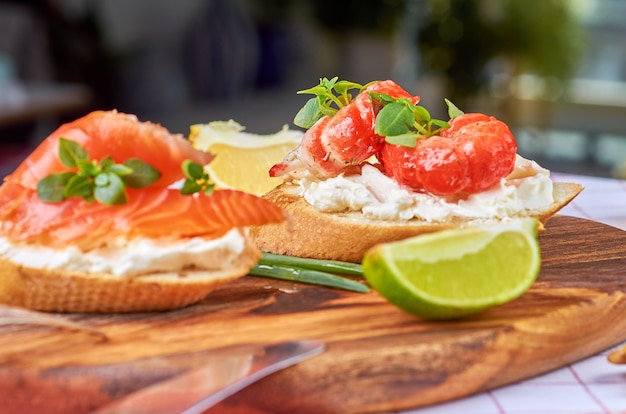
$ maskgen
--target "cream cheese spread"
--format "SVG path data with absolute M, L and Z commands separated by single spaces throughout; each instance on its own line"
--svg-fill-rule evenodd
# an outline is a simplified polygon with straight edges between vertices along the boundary
M 177 272 L 183 270 L 212 270 L 227 269 L 231 267 L 244 249 L 246 241 L 245 235 L 239 229 L 233 229 L 220 238 L 207 240 L 199 237 L 181 240 L 169 238 L 151 239 L 138 237 L 130 240 L 115 239 L 109 245 L 88 251 L 83 251 L 75 246 L 68 246 L 62 249 L 13 242 L 4 237 L 0 237 L 0 255 L 16 263 L 33 268 L 70 270 L 97 273 L 105 273 L 121 277 L 160 273 Z
M 485 191 L 469 195 L 465 198 L 449 198 L 433 195 L 428 193 L 411 191 L 399 185 L 396 181 L 380 172 L 376 167 L 368 164 L 364 165 L 360 175 L 341 175 L 326 179 L 320 179 L 308 173 L 293 183 L 299 185 L 299 195 L 303 196 L 313 207 L 324 212 L 342 212 L 349 211 L 362 212 L 366 217 L 382 220 L 404 220 L 419 219 L 431 222 L 445 221 L 453 217 L 468 219 L 507 218 L 526 211 L 546 208 L 554 202 L 553 193 L 553 184 L 549 176 L 549 171 L 536 163 L 518 155 L 514 172 L 495 186 Z

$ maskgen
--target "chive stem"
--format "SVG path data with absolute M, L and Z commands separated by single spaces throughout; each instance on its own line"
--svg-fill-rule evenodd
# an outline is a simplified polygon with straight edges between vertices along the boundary
M 332 273 L 361 276 L 363 275 L 362 266 L 359 264 L 340 261 L 315 259 L 298 257 L 268 253 L 264 252 L 259 262 L 257 263 L 270 266 L 275 265 L 285 267 L 294 267 Z
M 316 270 L 293 267 L 287 267 L 276 265 L 263 264 L 259 263 L 248 272 L 251 275 L 299 282 L 303 283 L 319 285 L 363 293 L 369 292 L 369 288 L 366 285 L 353 280 L 328 273 Z

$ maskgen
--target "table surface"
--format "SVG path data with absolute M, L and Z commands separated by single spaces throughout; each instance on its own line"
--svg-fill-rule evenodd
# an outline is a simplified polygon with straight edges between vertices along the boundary
M 611 350 L 626 345 L 624 343 L 581 361 L 549 373 L 508 386 L 450 402 L 413 410 L 403 411 L 403 414 L 444 414 L 452 413 L 477 414 L 554 414 L 560 413 L 575 414 L 598 414 L 626 412 L 626 365 L 616 365 L 608 362 L 607 357 Z M 578 182 L 586 188 L 578 197 L 562 210 L 559 214 L 589 219 L 626 230 L 626 181 L 604 178 L 552 173 L 553 181 Z

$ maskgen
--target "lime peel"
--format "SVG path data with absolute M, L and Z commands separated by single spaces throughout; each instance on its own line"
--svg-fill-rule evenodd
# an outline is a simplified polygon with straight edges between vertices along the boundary
M 537 237 L 539 221 L 533 218 L 513 220 L 494 225 L 448 230 L 423 235 L 396 242 L 381 244 L 369 250 L 363 259 L 363 272 L 370 285 L 389 301 L 409 313 L 431 319 L 446 319 L 466 316 L 512 300 L 522 295 L 535 281 L 540 269 L 540 249 Z

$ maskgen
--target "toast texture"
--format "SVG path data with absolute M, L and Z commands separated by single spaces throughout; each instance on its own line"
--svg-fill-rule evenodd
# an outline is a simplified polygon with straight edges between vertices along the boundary
M 423 234 L 447 229 L 479 224 L 489 224 L 489 220 L 474 220 L 470 222 L 458 217 L 443 222 L 431 222 L 415 219 L 407 221 L 385 221 L 368 218 L 359 212 L 327 213 L 319 211 L 313 207 L 302 197 L 296 194 L 297 186 L 282 184 L 268 193 L 264 197 L 286 210 L 289 217 L 285 223 L 251 227 L 250 236 L 261 250 L 271 253 L 328 260 L 337 260 L 357 263 L 361 262 L 366 251 L 376 244 L 395 241 Z M 583 190 L 579 184 L 558 182 L 553 185 L 554 203 L 546 209 L 528 211 L 526 216 L 537 217 L 544 224 Z
M 0 255 L 0 303 L 41 311 L 89 313 L 121 313 L 171 310 L 187 306 L 200 301 L 218 287 L 246 275 L 251 268 L 258 262 L 261 252 L 251 240 L 247 239 L 246 246 L 234 266 L 218 271 L 211 271 L 191 269 L 175 273 L 161 273 L 130 277 L 116 276 L 108 274 L 52 269 L 42 269 L 19 265 Z

